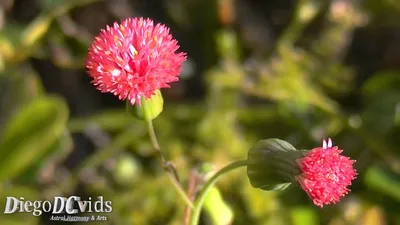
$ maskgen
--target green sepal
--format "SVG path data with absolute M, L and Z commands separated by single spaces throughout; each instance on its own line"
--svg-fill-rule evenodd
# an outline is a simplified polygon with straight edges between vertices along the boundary
M 161 93 L 160 90 L 156 90 L 154 94 L 150 97 L 152 98 L 147 99 L 143 97 L 140 99 L 140 103 L 141 104 L 137 103 L 133 106 L 127 100 L 127 111 L 129 112 L 137 118 L 141 120 L 148 121 L 150 121 L 156 118 L 163 110 L 163 98 Z
M 247 174 L 251 184 L 253 187 L 265 190 L 285 190 L 291 183 L 296 182 L 295 177 L 301 173 L 300 169 L 297 165 L 296 160 L 303 157 L 305 151 L 301 150 L 302 151 L 296 150 L 290 143 L 277 139 L 273 138 L 271 139 L 261 140 L 252 148 L 248 151 L 248 160 L 249 164 L 247 167 Z

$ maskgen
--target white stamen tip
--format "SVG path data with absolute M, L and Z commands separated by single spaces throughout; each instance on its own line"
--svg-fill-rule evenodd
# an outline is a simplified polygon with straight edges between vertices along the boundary
M 327 149 L 327 143 L 325 139 L 323 139 L 323 143 L 322 147 L 323 149 Z
M 327 147 L 330 148 L 334 147 L 333 146 L 332 140 L 329 138 L 328 139 Z
M 111 71 L 111 75 L 114 76 L 119 76 L 121 72 L 120 70 L 116 69 L 115 69 Z
M 96 72 L 102 73 L 103 71 L 103 67 L 101 66 L 97 66 L 96 70 L 98 71 Z

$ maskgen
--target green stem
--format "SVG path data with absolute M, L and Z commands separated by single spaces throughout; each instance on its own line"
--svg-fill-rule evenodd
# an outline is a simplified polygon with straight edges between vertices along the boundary
M 190 208 L 194 207 L 192 202 L 189 198 L 186 193 L 183 189 L 179 181 L 179 179 L 176 172 L 174 167 L 172 165 L 171 167 L 171 162 L 166 161 L 161 151 L 160 146 L 157 139 L 153 125 L 152 120 L 148 120 L 150 121 L 147 121 L 147 126 L 152 145 L 157 150 L 160 155 L 164 169 L 167 173 L 169 179 L 173 185 L 178 194 L 182 199 Z
M 211 188 L 218 179 L 223 175 L 237 168 L 238 168 L 249 165 L 247 160 L 238 160 L 226 166 L 213 175 L 205 184 L 202 188 L 196 199 L 194 203 L 194 208 L 191 214 L 189 225 L 196 225 L 198 224 L 202 206 L 207 195 Z
M 192 209 L 194 208 L 194 206 L 192 202 L 189 198 L 185 191 L 183 189 L 181 185 L 175 178 L 173 175 L 173 174 L 167 172 L 168 177 L 170 181 L 173 185 L 175 189 L 179 195 L 182 199 L 187 205 L 189 207 Z
M 151 141 L 153 148 L 155 148 L 158 152 L 162 160 L 163 164 L 165 163 L 165 159 L 160 149 L 160 145 L 159 144 L 156 136 L 154 127 L 152 121 L 153 120 L 146 121 L 147 123 L 147 127 Z

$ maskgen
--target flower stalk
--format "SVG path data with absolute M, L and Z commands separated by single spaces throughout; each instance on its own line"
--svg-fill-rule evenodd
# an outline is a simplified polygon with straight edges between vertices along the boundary
M 204 202 L 206 198 L 206 197 L 213 186 L 218 179 L 227 173 L 232 171 L 238 168 L 243 167 L 248 165 L 248 161 L 246 160 L 238 160 L 226 166 L 220 170 L 216 173 L 209 179 L 207 181 L 202 188 L 195 201 L 193 210 L 191 214 L 189 225 L 196 225 L 198 224 L 201 211 Z
M 190 208 L 194 208 L 192 201 L 191 201 L 182 187 L 179 181 L 178 173 L 177 173 L 175 168 L 172 163 L 173 162 L 166 161 L 164 156 L 160 148 L 159 142 L 158 142 L 152 120 L 148 120 L 150 121 L 147 121 L 147 127 L 151 141 L 153 148 L 156 149 L 160 156 L 162 161 L 163 167 L 166 172 L 168 177 L 170 181 L 173 185 L 178 194 L 181 198 Z

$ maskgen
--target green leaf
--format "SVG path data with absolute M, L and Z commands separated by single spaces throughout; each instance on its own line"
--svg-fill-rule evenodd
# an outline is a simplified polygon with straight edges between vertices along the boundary
M 391 173 L 378 167 L 371 167 L 366 171 L 365 176 L 365 182 L 367 186 L 374 190 L 379 191 L 383 193 L 400 201 L 400 188 L 399 175 Z
M 363 121 L 363 123 L 368 130 L 372 131 L 377 132 L 384 135 L 392 128 L 395 126 L 398 115 L 398 105 L 400 105 L 400 91 L 390 90 L 386 90 L 388 91 L 383 91 L 368 99 L 367 101 L 367 105 L 365 109 L 361 114 Z
M 40 78 L 33 72 L 31 68 L 20 65 L 18 68 L 10 68 L 0 74 L 0 137 L 4 129 L 4 125 L 10 118 L 14 114 L 22 107 L 39 96 L 43 94 L 43 88 L 40 82 Z
M 21 61 L 33 53 L 40 41 L 49 31 L 54 20 L 58 17 L 77 7 L 84 6 L 100 0 L 42 0 L 42 12 L 25 27 L 17 26 L 13 24 L 7 24 L 5 28 L 0 33 L 0 60 L 15 62 Z
M 230 207 L 226 204 L 219 190 L 215 187 L 211 187 L 211 188 L 204 202 L 204 208 L 205 210 L 208 214 L 213 222 L 212 223 L 212 224 L 217 225 L 227 225 L 232 223 L 234 216 L 233 212 Z
M 21 42 L 20 37 L 23 30 L 23 27 L 15 24 L 7 24 L 0 32 L 0 54 L 5 61 L 6 61 L 14 57 L 15 54 L 18 54 L 17 50 L 18 46 L 21 46 Z M 18 53 L 20 54 L 24 54 L 23 52 Z
M 362 87 L 362 92 L 366 106 L 361 116 L 362 116 L 363 122 L 367 129 L 385 135 L 396 123 L 398 119 L 397 111 L 400 104 L 400 92 L 398 88 L 400 85 L 400 71 L 382 71 L 384 72 L 379 72 L 366 81 Z
M 54 179 L 55 174 L 54 173 L 54 165 L 58 164 L 67 157 L 72 150 L 73 146 L 73 141 L 71 136 L 68 132 L 64 132 L 64 134 L 53 143 L 48 149 L 44 151 L 45 155 L 41 156 L 38 160 L 27 169 L 27 171 L 19 175 L 18 180 L 18 184 L 33 184 L 37 182 L 38 176 L 40 180 L 41 179 Z M 48 175 L 45 177 L 39 177 L 43 176 L 43 172 Z
M 363 84 L 362 89 L 362 94 L 367 98 L 375 96 L 379 94 L 380 93 L 385 92 L 389 90 L 397 90 L 400 85 L 400 71 L 382 71 L 384 72 L 379 72 L 375 74 Z
M 8 122 L 3 135 L 0 141 L 0 182 L 16 176 L 43 156 L 57 140 L 65 130 L 69 112 L 66 103 L 60 98 L 52 96 L 43 97 L 33 101 L 25 106 Z

